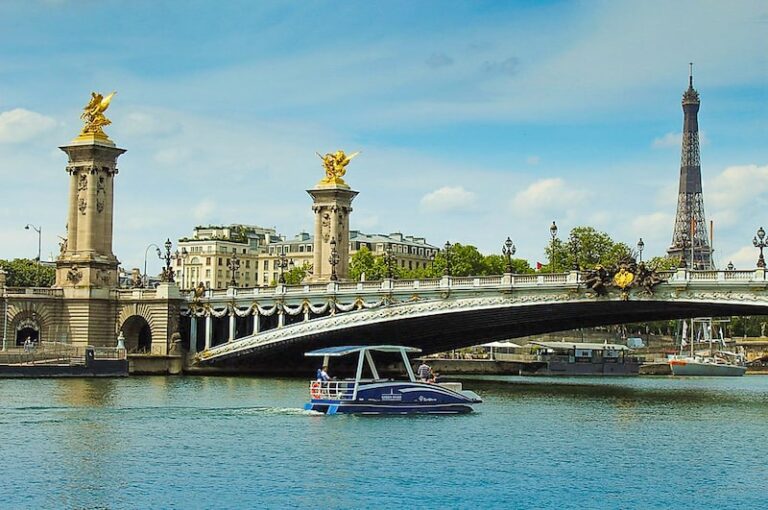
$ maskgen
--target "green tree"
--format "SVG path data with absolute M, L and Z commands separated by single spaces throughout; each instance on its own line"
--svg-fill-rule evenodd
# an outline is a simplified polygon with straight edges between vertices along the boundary
M 304 262 L 303 266 L 296 266 L 292 268 L 288 271 L 283 274 L 287 285 L 297 285 L 302 283 L 306 277 L 308 273 L 312 270 L 312 265 L 308 262 Z
M 658 271 L 669 270 L 676 269 L 679 265 L 679 259 L 675 258 L 671 258 L 666 256 L 657 256 L 652 258 L 646 262 L 646 266 L 647 266 Z
M 633 255 L 631 249 L 624 243 L 614 242 L 608 234 L 597 230 L 592 227 L 583 226 L 572 228 L 567 241 L 556 239 L 553 244 L 549 242 L 545 250 L 550 263 L 542 270 L 551 271 L 553 261 L 555 272 L 564 272 L 573 269 L 577 256 L 579 266 L 583 269 L 591 269 L 598 265 L 608 266 L 618 263 L 621 259 Z
M 16 259 L 9 261 L 0 259 L 0 268 L 4 269 L 7 274 L 6 285 L 10 287 L 51 287 L 55 281 L 55 268 L 41 264 L 31 259 Z

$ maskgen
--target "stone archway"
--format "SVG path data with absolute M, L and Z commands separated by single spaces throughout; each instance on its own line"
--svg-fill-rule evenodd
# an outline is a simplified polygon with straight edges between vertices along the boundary
M 40 326 L 37 320 L 31 317 L 27 317 L 18 321 L 15 328 L 16 332 L 16 346 L 22 346 L 28 337 L 33 343 L 38 343 L 40 339 Z
M 132 315 L 125 320 L 121 327 L 125 340 L 125 347 L 128 352 L 150 352 L 152 348 L 152 334 L 150 325 L 144 317 L 140 315 Z

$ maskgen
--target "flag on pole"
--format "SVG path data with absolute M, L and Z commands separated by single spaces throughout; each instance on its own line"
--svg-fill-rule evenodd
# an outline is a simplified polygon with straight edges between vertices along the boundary
M 542 269 L 543 265 L 541 262 L 536 262 L 536 270 L 538 271 Z

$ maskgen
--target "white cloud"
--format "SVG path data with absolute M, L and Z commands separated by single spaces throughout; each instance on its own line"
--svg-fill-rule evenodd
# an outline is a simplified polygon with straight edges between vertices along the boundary
M 739 207 L 749 202 L 758 201 L 764 204 L 768 203 L 768 196 L 763 198 L 763 195 L 768 195 L 768 165 L 759 166 L 755 164 L 730 166 L 724 170 L 709 183 L 705 192 L 706 200 L 715 208 L 725 209 L 735 207 Z
M 193 216 L 196 220 L 201 221 L 210 221 L 212 213 L 216 210 L 216 205 L 212 200 L 205 199 L 195 205 L 193 209 Z
M 677 149 L 681 148 L 682 138 L 682 132 L 670 132 L 660 137 L 655 138 L 652 143 L 652 147 L 658 149 L 677 148 Z M 709 144 L 709 140 L 704 131 L 699 131 L 699 142 L 700 146 L 705 146 Z
M 475 193 L 466 190 L 460 186 L 451 187 L 445 186 L 425 195 L 421 200 L 421 204 L 422 210 L 429 212 L 442 212 L 464 210 L 468 209 L 475 203 L 476 197 Z
M 536 181 L 531 184 L 524 190 L 517 193 L 512 201 L 512 207 L 517 213 L 527 215 L 534 215 L 538 213 L 549 212 L 555 213 L 569 211 L 583 204 L 589 195 L 587 191 L 567 184 L 562 178 L 549 178 Z
M 661 137 L 658 137 L 653 140 L 652 147 L 655 148 L 660 148 L 681 147 L 681 132 L 670 132 Z
M 720 265 L 724 267 L 728 262 L 732 262 L 737 269 L 755 269 L 757 265 L 757 261 L 759 254 L 758 250 L 754 246 L 748 245 L 742 247 L 737 250 L 727 253 L 725 257 Z
M 20 143 L 31 139 L 52 129 L 57 125 L 54 119 L 38 113 L 23 109 L 18 108 L 0 113 L 0 143 Z

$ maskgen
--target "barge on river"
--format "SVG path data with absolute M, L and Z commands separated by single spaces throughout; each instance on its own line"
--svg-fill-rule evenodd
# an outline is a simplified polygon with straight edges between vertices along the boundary
M 536 341 L 529 343 L 535 348 L 537 360 L 527 363 L 525 368 L 521 369 L 521 375 L 557 375 L 572 376 L 583 375 L 588 376 L 605 375 L 633 376 L 638 374 L 642 361 L 638 358 L 628 354 L 632 351 L 627 346 L 619 344 L 599 343 L 555 342 Z

